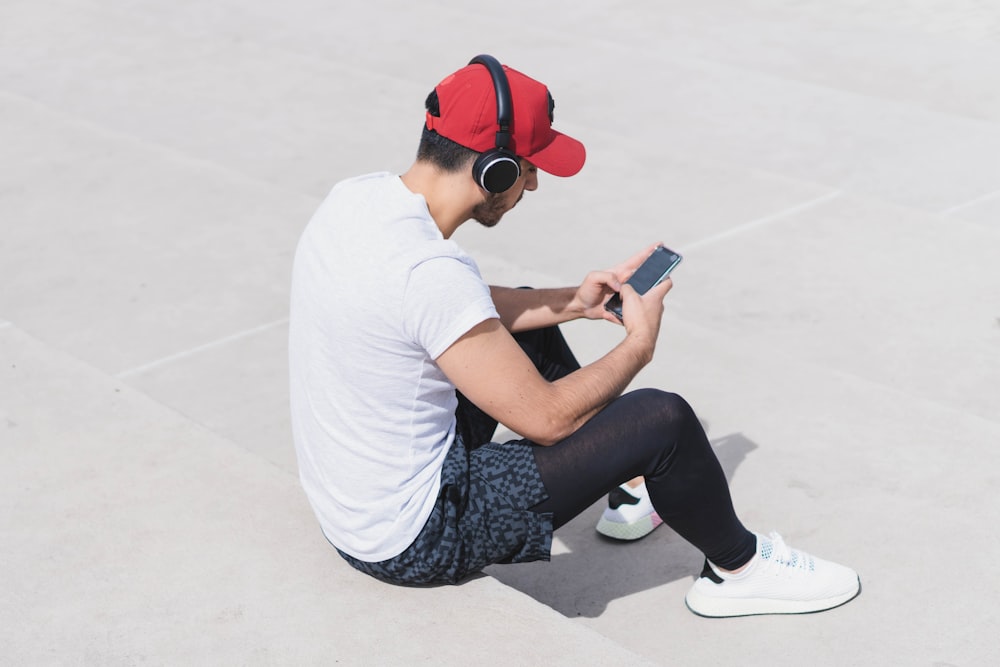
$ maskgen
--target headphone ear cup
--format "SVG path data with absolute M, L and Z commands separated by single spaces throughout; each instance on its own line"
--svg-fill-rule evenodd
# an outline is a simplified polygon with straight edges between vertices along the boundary
M 511 188 L 520 176 L 520 163 L 516 156 L 510 151 L 501 149 L 493 149 L 481 154 L 473 164 L 473 176 L 478 185 L 490 193 L 501 193 Z

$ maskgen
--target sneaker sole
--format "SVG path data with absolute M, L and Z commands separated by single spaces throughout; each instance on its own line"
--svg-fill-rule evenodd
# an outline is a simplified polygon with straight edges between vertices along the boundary
M 657 517 L 655 521 L 653 516 L 647 516 L 633 523 L 622 523 L 605 520 L 602 516 L 596 527 L 597 532 L 605 536 L 613 539 L 629 541 L 635 540 L 644 537 L 650 533 L 663 522 Z
M 720 618 L 762 615 L 791 614 L 805 614 L 821 612 L 841 606 L 857 597 L 861 592 L 861 583 L 859 578 L 856 590 L 841 595 L 819 600 L 796 601 L 748 598 L 748 599 L 721 598 L 704 595 L 692 589 L 685 598 L 686 605 L 690 611 L 699 616 L 710 618 Z

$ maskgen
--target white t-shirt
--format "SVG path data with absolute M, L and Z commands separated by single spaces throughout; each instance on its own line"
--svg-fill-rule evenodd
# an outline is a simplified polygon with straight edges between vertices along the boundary
M 398 555 L 415 539 L 430 513 L 439 490 L 441 466 L 455 434 L 456 389 L 433 361 L 473 326 L 498 314 L 476 264 L 453 242 L 445 240 L 430 215 L 424 198 L 409 191 L 397 176 L 380 172 L 336 184 L 307 226 L 298 245 L 293 268 L 289 341 L 291 418 L 301 481 L 326 537 L 341 550 L 363 561 L 376 562 Z

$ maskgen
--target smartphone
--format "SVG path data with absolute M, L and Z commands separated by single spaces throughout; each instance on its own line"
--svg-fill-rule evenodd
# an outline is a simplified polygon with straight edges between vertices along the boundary
M 663 246 L 658 246 L 626 282 L 634 288 L 639 294 L 643 294 L 666 278 L 682 260 L 681 255 Z M 605 309 L 615 315 L 618 319 L 622 321 L 622 302 L 620 296 L 617 292 L 608 301 L 605 305 Z

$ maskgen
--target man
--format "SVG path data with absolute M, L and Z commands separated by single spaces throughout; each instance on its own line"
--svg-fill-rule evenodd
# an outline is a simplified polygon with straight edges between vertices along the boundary
M 621 394 L 653 356 L 670 279 L 641 296 L 623 283 L 656 246 L 648 247 L 612 269 L 591 272 L 577 288 L 529 290 L 486 286 L 473 260 L 449 239 L 469 219 L 491 227 L 538 185 L 538 169 L 564 178 L 580 171 L 586 158 L 582 143 L 552 129 L 554 102 L 544 85 L 483 55 L 443 80 L 430 95 L 416 162 L 401 176 L 379 172 L 337 184 L 304 231 L 295 257 L 290 318 L 290 364 L 292 420 L 301 481 L 326 537 L 353 567 L 385 581 L 404 584 L 455 582 L 491 563 L 548 559 L 552 533 L 618 485 L 642 475 L 658 516 L 706 555 L 705 568 L 685 600 L 694 613 L 709 616 L 813 612 L 845 603 L 861 590 L 855 572 L 790 548 L 775 533 L 768 538 L 748 531 L 735 515 L 725 477 L 694 412 L 680 396 L 649 389 Z M 619 323 L 603 306 L 614 292 L 622 293 L 624 337 L 597 362 L 580 368 L 556 326 L 577 317 Z M 523 437 L 505 444 L 490 442 L 498 421 Z

